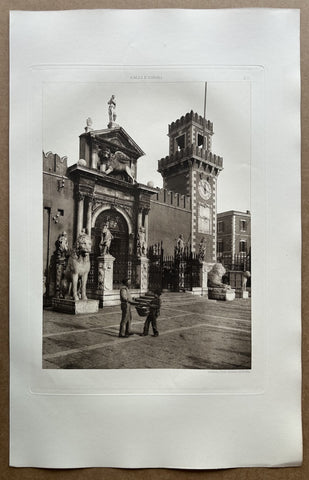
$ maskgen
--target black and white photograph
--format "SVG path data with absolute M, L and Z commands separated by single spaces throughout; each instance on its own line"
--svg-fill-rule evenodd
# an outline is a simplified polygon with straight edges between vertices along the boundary
M 251 299 L 252 291 L 251 252 L 251 82 L 245 78 L 241 81 L 190 81 L 166 82 L 161 74 L 131 76 L 128 82 L 102 83 L 44 82 L 43 92 L 43 369 L 199 369 L 224 370 L 251 369 Z

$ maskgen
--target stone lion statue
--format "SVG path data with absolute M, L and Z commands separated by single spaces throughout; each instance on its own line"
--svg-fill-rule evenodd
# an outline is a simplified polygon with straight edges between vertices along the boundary
M 74 301 L 76 301 L 80 299 L 87 300 L 86 291 L 86 287 L 88 276 L 90 269 L 90 259 L 89 255 L 91 251 L 91 240 L 90 236 L 83 232 L 78 237 L 75 245 L 69 257 L 67 267 L 66 267 L 62 281 L 62 294 L 64 297 L 67 293 L 68 296 L 72 295 Z
M 107 162 L 107 169 L 105 170 L 105 174 L 109 174 L 113 172 L 119 173 L 124 172 L 127 174 L 128 178 L 130 178 L 133 183 L 135 182 L 134 176 L 132 171 L 130 167 L 130 159 L 127 155 L 120 151 L 117 151 L 113 154 L 111 154 Z
M 225 284 L 222 282 L 222 278 L 226 272 L 226 271 L 222 264 L 220 263 L 216 263 L 209 272 L 208 275 L 208 287 L 215 288 L 221 288 L 225 290 L 227 290 L 231 288 L 229 285 Z

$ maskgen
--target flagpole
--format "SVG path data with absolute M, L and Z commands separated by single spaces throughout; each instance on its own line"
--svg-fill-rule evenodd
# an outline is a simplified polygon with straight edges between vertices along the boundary
M 206 149 L 205 140 L 206 140 L 205 136 L 206 118 L 206 108 L 207 90 L 207 82 L 205 82 L 204 99 L 204 110 L 203 127 L 203 148 Z

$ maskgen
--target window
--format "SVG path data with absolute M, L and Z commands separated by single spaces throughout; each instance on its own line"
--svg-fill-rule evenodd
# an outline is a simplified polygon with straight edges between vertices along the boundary
M 198 146 L 203 147 L 204 145 L 204 136 L 200 134 L 198 134 L 197 141 Z M 207 143 L 206 138 L 205 136 L 205 147 L 207 147 Z
M 247 251 L 247 242 L 245 240 L 241 240 L 239 243 L 239 252 L 242 253 L 246 253 Z
M 240 230 L 242 231 L 246 231 L 247 229 L 247 221 L 245 220 L 240 220 Z
M 218 225 L 217 223 L 218 229 L 218 233 L 220 233 L 224 232 L 224 222 L 222 221 L 218 221 Z
M 177 149 L 180 150 L 184 148 L 185 148 L 185 134 L 182 135 L 176 138 L 176 141 Z

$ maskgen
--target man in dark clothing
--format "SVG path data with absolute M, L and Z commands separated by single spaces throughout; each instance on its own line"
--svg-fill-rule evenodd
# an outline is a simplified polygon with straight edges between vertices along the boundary
M 153 333 L 156 338 L 159 334 L 157 327 L 157 318 L 160 314 L 161 302 L 160 296 L 162 291 L 158 290 L 154 291 L 155 295 L 154 299 L 150 302 L 149 306 L 150 310 L 145 322 L 143 332 L 143 336 L 147 336 L 148 335 L 150 323 L 152 324 Z
M 122 315 L 120 326 L 119 335 L 120 338 L 126 338 L 130 335 L 134 335 L 131 331 L 131 323 L 132 319 L 131 304 L 136 304 L 132 299 L 129 289 L 130 284 L 130 280 L 127 278 L 122 281 L 122 285 L 120 289 L 120 295 Z

